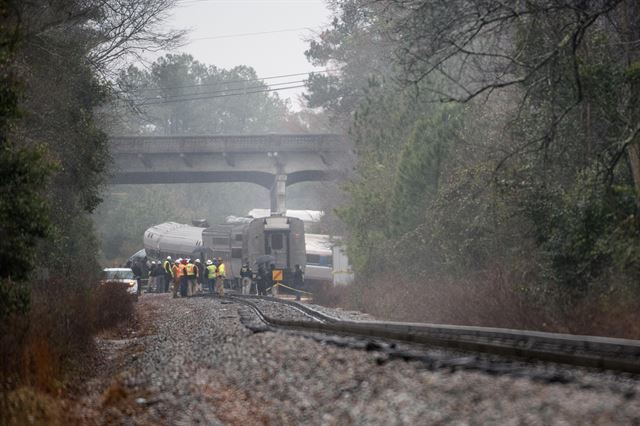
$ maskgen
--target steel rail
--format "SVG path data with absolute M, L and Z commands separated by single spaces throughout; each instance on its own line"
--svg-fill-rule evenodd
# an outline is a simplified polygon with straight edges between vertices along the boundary
M 343 320 L 330 316 L 297 302 L 281 300 L 270 297 L 233 295 L 228 298 L 252 307 L 267 325 L 297 330 L 383 339 L 388 339 L 411 343 L 432 345 L 470 352 L 479 352 L 520 359 L 544 361 L 605 370 L 610 370 L 640 374 L 640 341 L 636 340 L 530 331 L 484 327 L 415 323 Z M 315 321 L 288 320 L 270 317 L 251 300 L 259 299 L 288 305 L 315 319 Z
M 316 321 L 326 323 L 332 323 L 341 321 L 339 318 L 333 317 L 310 307 L 304 304 L 292 301 L 274 298 L 274 297 L 254 295 L 229 294 L 229 298 L 239 298 L 249 300 L 261 300 L 283 304 L 287 305 L 297 310 L 310 317 Z

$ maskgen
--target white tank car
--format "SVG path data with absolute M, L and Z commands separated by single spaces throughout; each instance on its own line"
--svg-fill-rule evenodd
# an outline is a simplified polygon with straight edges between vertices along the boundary
M 210 251 L 203 247 L 203 243 L 202 234 L 205 228 L 192 226 L 173 222 L 166 222 L 147 229 L 144 234 L 143 243 L 147 256 L 160 260 L 170 256 L 174 259 L 184 257 L 199 258 L 205 258 Z

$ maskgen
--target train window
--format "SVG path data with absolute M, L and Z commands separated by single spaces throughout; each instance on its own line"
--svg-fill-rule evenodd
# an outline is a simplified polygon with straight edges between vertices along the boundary
M 243 239 L 243 235 L 241 234 L 236 234 L 235 237 L 235 241 L 242 241 Z
M 329 267 L 332 266 L 332 260 L 333 260 L 331 255 L 327 255 L 309 254 L 309 252 L 306 256 L 306 260 L 307 264 L 309 264 L 319 266 L 325 266 Z
M 242 248 L 232 248 L 232 258 L 236 258 L 241 259 L 242 257 Z
M 275 233 L 271 235 L 271 248 L 275 250 L 280 250 L 282 249 L 284 245 L 283 240 L 283 235 L 279 233 Z
M 319 256 L 320 258 L 320 262 L 319 262 L 321 266 L 332 266 L 332 256 Z
M 221 257 L 225 262 L 229 260 L 230 256 L 230 254 L 228 251 L 214 250 L 213 253 L 213 257 Z
M 223 238 L 218 237 L 214 237 L 213 240 L 213 245 L 220 245 L 227 246 L 229 245 L 229 241 L 228 238 L 221 237 Z

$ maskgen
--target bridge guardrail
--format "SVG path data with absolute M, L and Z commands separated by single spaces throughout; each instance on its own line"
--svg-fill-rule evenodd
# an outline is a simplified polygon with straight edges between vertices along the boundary
M 126 154 L 187 154 L 249 152 L 301 152 L 310 151 L 317 152 L 344 151 L 349 150 L 345 136 L 334 134 L 268 134 L 266 135 L 236 135 L 204 136 L 127 136 L 111 138 L 111 151 L 113 155 Z

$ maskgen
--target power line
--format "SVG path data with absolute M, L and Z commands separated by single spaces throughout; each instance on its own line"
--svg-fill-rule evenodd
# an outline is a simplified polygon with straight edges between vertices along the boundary
M 145 103 L 138 106 L 144 106 L 164 104 L 170 103 L 191 101 L 212 99 L 225 97 L 236 96 L 240 96 L 258 93 L 274 92 L 279 91 L 292 89 L 306 87 L 306 85 L 297 85 L 286 87 L 271 89 L 258 90 L 249 92 L 235 93 L 220 94 L 211 96 L 199 97 L 195 97 L 182 99 L 178 99 L 160 100 L 157 102 L 153 102 Z
M 238 94 L 253 93 L 250 91 L 257 90 L 274 89 L 275 87 L 301 83 L 305 82 L 305 80 L 298 80 L 296 81 L 292 81 L 276 83 L 269 85 L 252 86 L 243 88 L 239 88 L 227 89 L 205 92 L 184 94 L 162 98 L 155 97 L 151 98 L 145 98 L 139 99 L 143 102 L 150 101 L 156 101 L 160 102 L 169 101 L 175 101 L 188 100 L 203 97 L 205 98 L 210 95 L 225 94 Z
M 205 3 L 218 4 L 285 4 L 321 4 L 325 2 L 322 0 L 276 0 L 266 1 L 252 0 L 178 0 L 176 4 L 183 5 L 192 5 Z
M 319 74 L 336 71 L 340 69 L 325 69 L 323 70 L 306 72 L 302 73 L 285 74 L 260 78 L 231 80 L 223 82 L 209 83 L 196 84 L 180 86 L 165 87 L 151 88 L 146 88 L 139 90 L 140 92 L 145 91 L 149 92 L 152 91 L 157 91 L 177 89 L 199 87 L 214 87 L 229 84 L 260 81 L 284 78 L 288 77 L 292 77 L 304 75 L 315 74 Z
M 210 95 L 214 95 L 219 93 L 240 92 L 242 93 L 248 90 L 259 89 L 263 89 L 266 87 L 272 88 L 278 86 L 288 85 L 292 84 L 303 83 L 307 80 L 295 80 L 293 81 L 289 81 L 277 83 L 273 83 L 268 85 L 262 85 L 257 86 L 243 87 L 231 88 L 213 91 L 197 92 L 178 94 L 161 98 L 163 100 L 179 100 L 183 98 L 189 98 L 193 96 Z M 142 98 L 141 101 L 154 100 L 158 100 L 158 97 L 151 97 L 147 98 Z
M 210 40 L 230 38 L 251 36 L 271 34 L 289 32 L 304 30 L 309 30 L 313 31 L 313 29 L 308 27 L 298 27 L 300 28 L 295 28 L 278 30 L 257 32 L 220 35 L 216 36 L 193 38 L 189 41 L 195 41 Z

